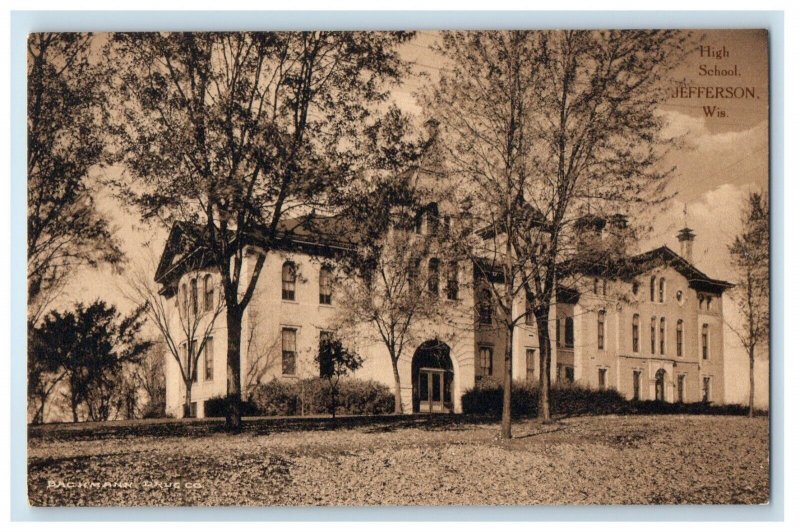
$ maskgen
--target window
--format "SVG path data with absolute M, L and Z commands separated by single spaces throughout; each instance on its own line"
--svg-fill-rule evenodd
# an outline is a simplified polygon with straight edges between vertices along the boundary
M 448 274 L 447 283 L 446 296 L 448 300 L 457 300 L 458 298 L 459 287 L 458 280 L 458 263 L 455 261 L 450 261 L 448 269 Z
M 634 295 L 638 295 L 640 287 L 640 285 L 638 281 L 634 281 L 631 288 Z
M 410 289 L 416 288 L 418 283 L 421 260 L 417 258 L 411 258 L 408 269 L 408 283 Z
M 601 310 L 598 312 L 597 333 L 597 344 L 599 350 L 605 350 L 605 322 L 606 314 L 605 310 Z
M 639 336 L 640 338 L 639 329 L 639 315 L 634 313 L 632 320 L 632 351 L 638 353 L 639 351 Z
M 319 336 L 319 350 L 321 354 L 322 349 L 326 342 L 329 342 L 333 340 L 333 333 L 329 331 L 320 331 Z M 320 356 L 319 361 L 320 369 L 319 367 L 321 377 L 326 374 L 330 374 L 330 370 L 326 372 L 325 364 L 328 362 L 324 358 Z M 326 369 L 330 369 L 330 365 L 329 367 Z
M 533 382 L 535 379 L 535 357 L 536 353 L 535 349 L 529 348 L 526 351 L 526 378 L 528 382 Z
M 192 370 L 192 382 L 197 384 L 198 380 L 197 355 L 197 340 L 191 340 L 190 346 L 189 355 L 191 359 L 190 365 Z
M 561 347 L 561 322 L 560 318 L 556 318 L 555 337 L 556 335 L 556 345 L 557 347 Z
M 491 325 L 493 312 L 492 305 L 492 299 L 491 292 L 487 289 L 481 290 L 481 295 L 479 303 L 479 324 Z
M 295 301 L 296 276 L 296 265 L 292 262 L 288 261 L 283 264 L 282 271 L 282 300 Z
M 296 375 L 296 329 L 288 328 L 282 328 L 282 371 L 283 375 Z
M 677 376 L 677 403 L 681 403 L 685 402 L 685 386 L 686 374 L 681 374 Z
M 593 281 L 593 293 L 596 295 L 600 294 L 599 293 L 599 280 L 598 278 L 594 278 Z
M 676 326 L 676 355 L 680 357 L 683 356 L 683 319 L 678 319 Z
M 439 227 L 439 215 L 438 208 L 437 204 L 433 203 L 428 206 L 426 213 L 426 226 L 427 234 L 432 235 L 437 234 Z
M 189 415 L 190 418 L 196 418 L 197 416 L 197 402 L 193 400 L 190 404 Z
M 637 401 L 641 399 L 641 370 L 633 370 L 633 400 L 637 400 Z
M 704 375 L 702 383 L 702 402 L 711 402 L 711 377 Z
M 676 293 L 676 299 L 680 305 L 681 304 L 684 302 L 683 291 L 682 290 L 678 290 Z
M 526 294 L 525 309 L 525 324 L 529 326 L 534 324 L 533 304 L 532 297 Z
M 574 367 L 570 366 L 566 366 L 565 369 L 565 379 L 567 383 L 574 383 L 575 378 L 574 377 Z
M 566 317 L 565 320 L 564 341 L 566 347 L 570 348 L 574 347 L 574 322 L 572 317 Z
M 493 351 L 491 347 L 487 346 L 481 346 L 479 349 L 479 372 L 478 377 L 484 377 L 491 376 L 493 369 Z
M 193 316 L 197 316 L 199 308 L 198 299 L 198 289 L 197 278 L 193 278 L 190 282 L 191 294 L 191 310 Z
M 650 335 L 651 343 L 650 341 L 651 352 L 652 356 L 656 354 L 656 316 L 651 317 L 650 331 Z
M 188 300 L 187 291 L 185 283 L 181 285 L 179 291 L 179 314 L 185 317 L 188 311 Z
M 659 281 L 659 303 L 664 303 L 665 299 L 666 284 L 666 280 L 662 277 Z
M 206 274 L 204 278 L 204 311 L 212 311 L 214 307 L 214 288 L 211 274 Z
M 650 281 L 650 300 L 651 302 L 655 302 L 655 296 L 656 278 L 655 276 L 651 276 Z
M 706 361 L 709 357 L 709 324 L 703 324 L 702 327 L 701 338 L 701 342 L 702 358 Z
M 607 280 L 605 279 L 603 279 L 602 284 L 602 295 L 605 296 L 607 295 Z
M 439 291 L 439 259 L 433 258 L 429 260 L 428 269 L 428 291 L 434 295 L 438 295 Z
M 698 308 L 702 310 L 704 301 L 704 297 L 703 295 L 699 295 L 698 298 Z
M 665 345 L 666 323 L 666 319 L 662 316 L 659 321 L 659 354 L 664 356 L 665 352 Z
M 601 390 L 605 390 L 607 386 L 607 368 L 598 368 L 598 388 Z
M 320 269 L 319 280 L 319 304 L 330 305 L 332 304 L 332 294 L 331 279 L 332 273 L 330 267 L 324 266 Z
M 214 355 L 213 338 L 207 338 L 204 348 L 204 360 L 205 380 L 209 381 L 213 380 L 214 359 Z

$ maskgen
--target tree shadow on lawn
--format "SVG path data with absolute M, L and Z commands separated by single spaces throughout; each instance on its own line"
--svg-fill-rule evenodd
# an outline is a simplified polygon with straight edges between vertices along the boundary
M 434 414 L 395 415 L 391 415 L 326 417 L 291 417 L 245 418 L 241 434 L 254 436 L 283 433 L 310 431 L 329 431 L 362 429 L 367 434 L 389 433 L 406 429 L 415 429 L 431 431 L 465 431 L 475 426 L 497 423 L 491 416 L 481 416 L 457 414 Z M 29 425 L 28 430 L 29 440 L 48 441 L 89 441 L 145 437 L 162 438 L 185 437 L 199 437 L 226 433 L 224 419 L 218 418 L 182 419 L 140 420 L 78 423 L 58 423 L 42 425 Z

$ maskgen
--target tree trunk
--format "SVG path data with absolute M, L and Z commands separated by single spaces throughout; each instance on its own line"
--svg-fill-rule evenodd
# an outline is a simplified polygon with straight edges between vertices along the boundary
M 227 397 L 226 430 L 230 432 L 238 432 L 242 429 L 241 408 L 241 386 L 240 371 L 241 361 L 240 357 L 242 316 L 240 312 L 229 305 L 226 312 L 227 324 Z
M 550 378 L 551 356 L 551 348 L 549 332 L 549 307 L 544 310 L 536 313 L 536 319 L 540 353 L 539 396 L 537 417 L 543 421 L 550 421 Z
M 504 362 L 505 360 L 503 386 L 503 404 L 501 426 L 501 438 L 506 439 L 512 439 L 511 429 L 512 413 L 511 414 L 512 396 L 512 357 L 513 339 L 515 324 L 508 325 L 508 330 L 505 347 Z
M 754 417 L 754 390 L 755 386 L 754 371 L 755 347 L 750 345 L 749 350 L 749 382 L 750 386 L 749 390 L 749 394 L 748 417 Z
M 394 380 L 394 395 L 395 399 L 394 412 L 396 414 L 402 414 L 403 412 L 402 398 L 400 377 L 399 373 L 398 364 L 399 361 L 394 357 L 392 357 L 392 365 Z
M 183 410 L 183 417 L 187 418 L 191 417 L 191 391 L 192 383 L 191 378 L 185 384 L 186 391 L 185 392 L 185 400 Z

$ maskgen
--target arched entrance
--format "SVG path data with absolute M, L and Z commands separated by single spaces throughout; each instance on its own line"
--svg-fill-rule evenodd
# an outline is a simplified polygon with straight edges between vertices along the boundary
M 453 366 L 450 357 L 450 349 L 448 345 L 438 340 L 430 340 L 420 345 L 412 359 L 412 387 L 413 411 L 430 413 L 439 412 L 453 412 Z
M 664 369 L 660 369 L 656 372 L 655 379 L 655 401 L 665 401 L 665 377 L 666 373 Z

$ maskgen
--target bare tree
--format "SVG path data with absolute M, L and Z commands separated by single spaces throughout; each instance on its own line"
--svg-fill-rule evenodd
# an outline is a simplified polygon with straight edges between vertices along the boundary
M 152 273 L 155 269 L 155 256 L 148 246 L 149 266 L 138 265 L 128 268 L 125 275 L 126 286 L 119 288 L 125 297 L 134 304 L 143 306 L 146 318 L 158 332 L 165 348 L 177 364 L 184 387 L 184 401 L 183 416 L 189 417 L 191 409 L 191 398 L 192 386 L 199 374 L 199 361 L 206 348 L 218 318 L 225 310 L 225 300 L 220 293 L 220 286 L 212 281 L 210 286 L 206 286 L 205 270 L 196 269 L 193 277 L 189 284 L 191 288 L 182 291 L 173 299 L 169 299 L 162 294 L 157 283 L 152 278 Z
M 33 33 L 28 38 L 28 133 L 27 156 L 28 184 L 28 223 L 27 230 L 29 323 L 35 324 L 61 290 L 68 275 L 80 266 L 107 263 L 116 264 L 121 258 L 122 252 L 106 219 L 95 207 L 89 182 L 89 170 L 103 161 L 104 147 L 101 124 L 105 106 L 99 70 L 88 60 L 93 35 L 72 33 Z
M 116 34 L 108 54 L 117 80 L 116 89 L 122 100 L 119 126 L 120 154 L 133 181 L 122 183 L 125 197 L 140 207 L 143 217 L 160 219 L 169 225 L 181 219 L 200 228 L 190 234 L 196 251 L 207 256 L 220 275 L 226 304 L 228 404 L 226 427 L 233 432 L 241 428 L 241 397 L 240 364 L 242 321 L 268 252 L 286 235 L 285 219 L 307 214 L 314 208 L 328 208 L 332 197 L 352 179 L 358 163 L 353 141 L 376 107 L 387 98 L 386 82 L 396 81 L 405 70 L 394 48 L 411 36 L 405 33 L 314 32 L 280 33 L 224 33 Z M 246 248 L 258 250 L 251 268 L 244 268 Z M 258 247 L 248 247 L 257 234 Z
M 556 31 L 548 32 L 446 32 L 439 50 L 448 60 L 437 85 L 428 92 L 425 104 L 438 119 L 445 139 L 447 169 L 461 181 L 462 204 L 470 206 L 475 232 L 467 252 L 490 287 L 499 310 L 498 317 L 507 332 L 506 337 L 502 436 L 511 436 L 511 345 L 515 329 L 526 313 L 515 309 L 514 300 L 525 299 L 535 320 L 540 347 L 540 419 L 549 419 L 551 344 L 549 329 L 550 314 L 559 284 L 557 274 L 581 252 L 575 240 L 575 223 L 591 211 L 605 217 L 663 201 L 663 191 L 669 172 L 657 168 L 664 145 L 659 138 L 662 123 L 655 108 L 664 96 L 659 83 L 681 55 L 684 37 L 669 31 Z
M 749 384 L 748 415 L 752 417 L 754 413 L 755 380 L 754 369 L 757 347 L 769 339 L 770 319 L 769 303 L 770 299 L 769 222 L 769 208 L 767 196 L 760 192 L 749 193 L 741 218 L 743 230 L 728 247 L 734 269 L 737 275 L 737 284 L 732 293 L 740 315 L 745 322 L 740 326 L 731 328 L 748 354 L 749 364 Z

